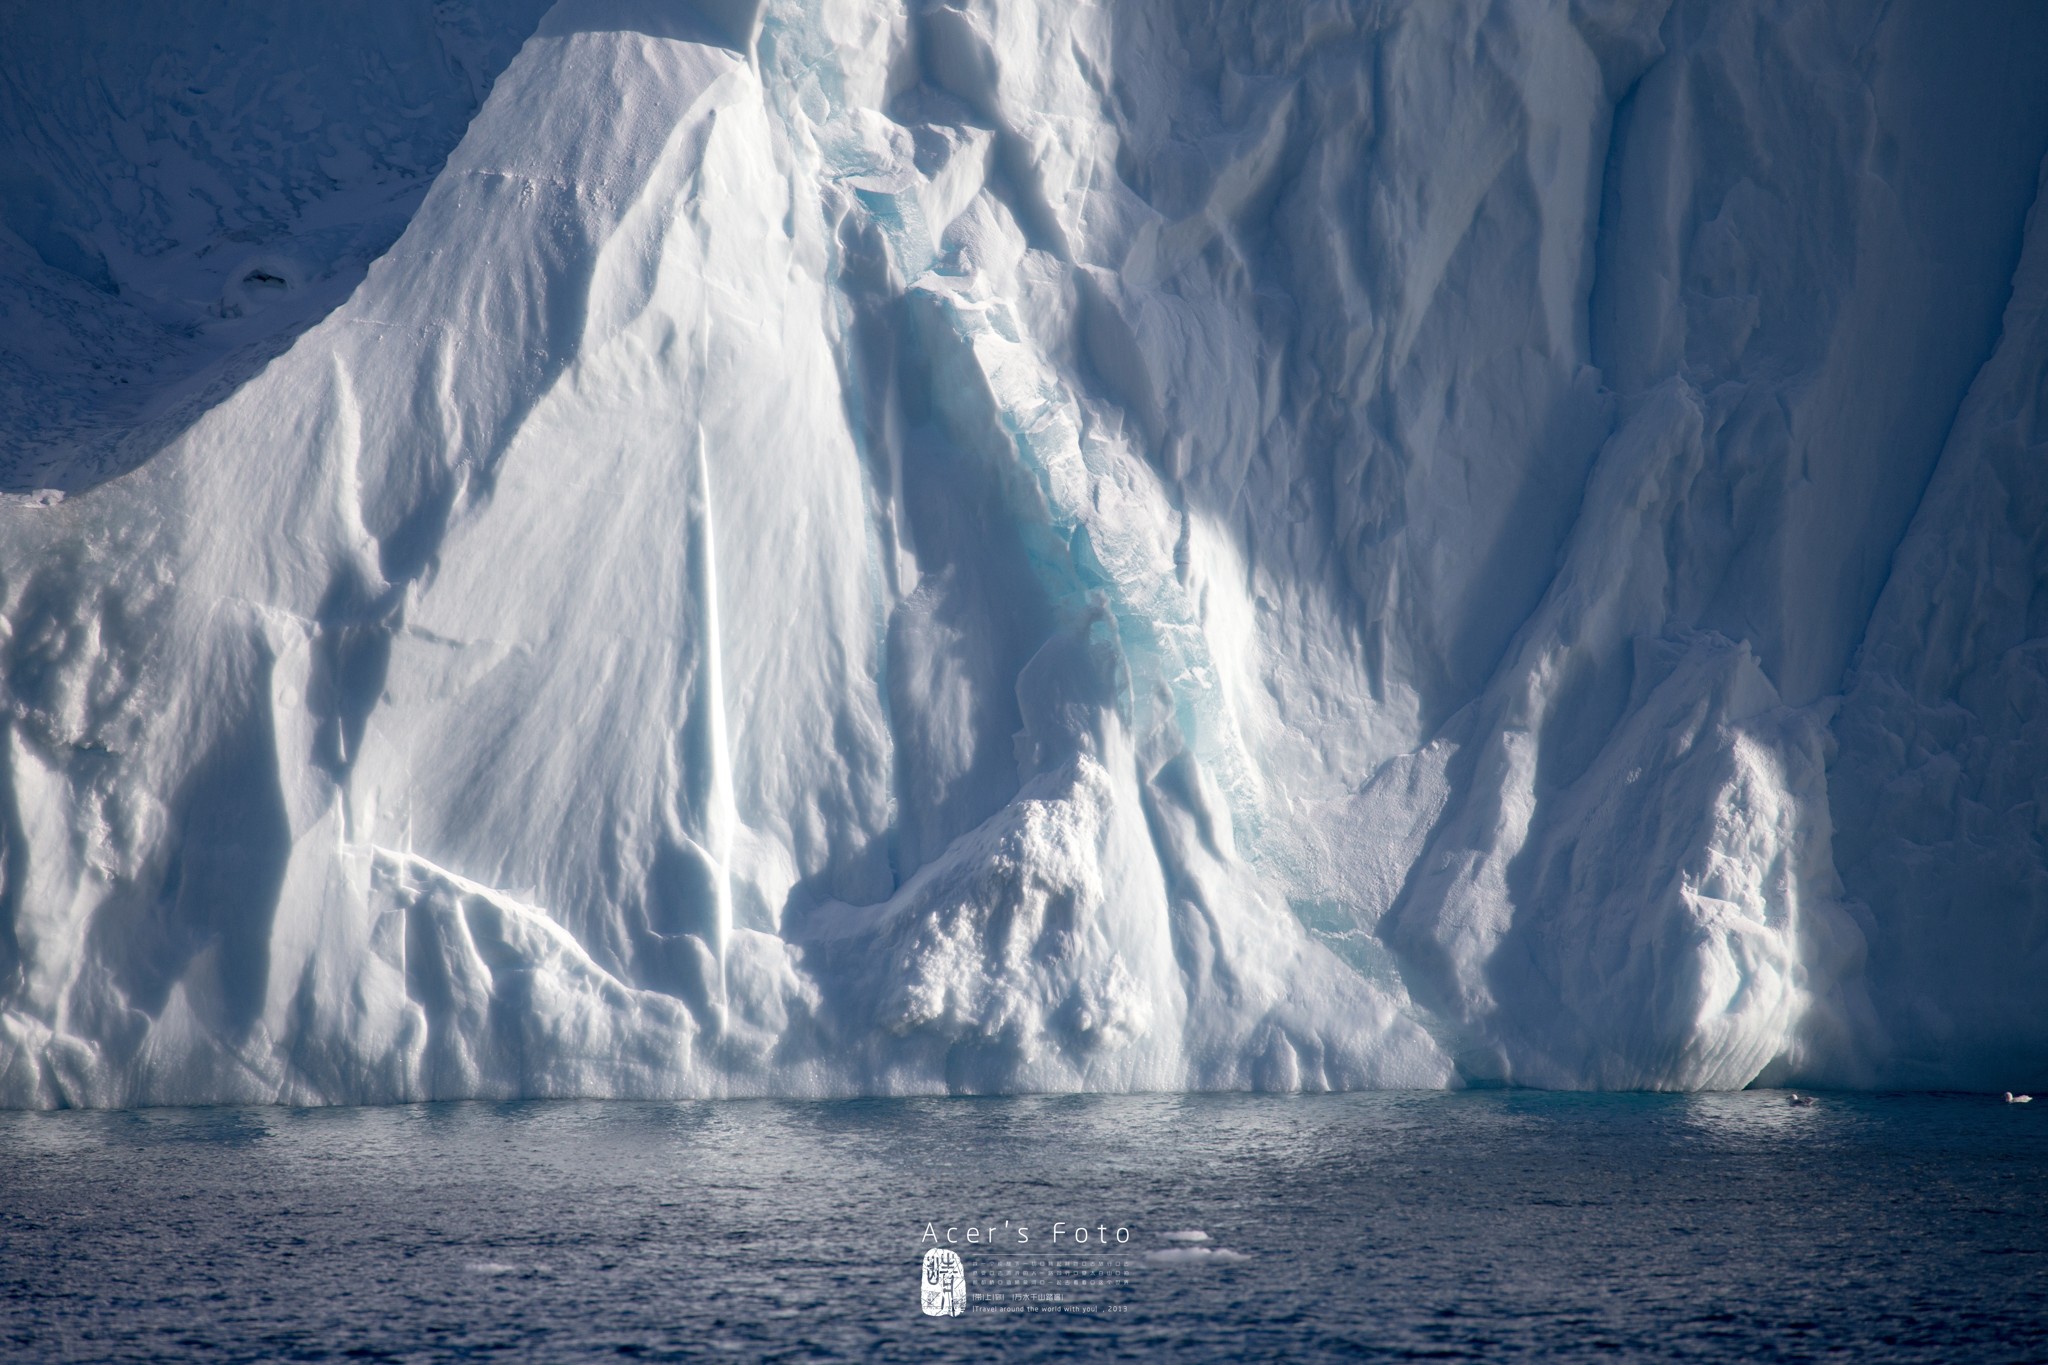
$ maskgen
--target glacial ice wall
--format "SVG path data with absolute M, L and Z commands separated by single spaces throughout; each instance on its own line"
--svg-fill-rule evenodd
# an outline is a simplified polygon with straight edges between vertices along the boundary
M 0 1098 L 5 1105 L 1507 1083 L 1587 1087 L 2048 1084 L 2048 212 L 2048 12 L 2019 0 L 1960 7 L 1629 0 L 1378 3 L 560 0 L 547 14 L 391 0 L 345 35 L 246 4 L 151 32 L 170 82 L 142 106 L 68 93 L 66 58 L 121 66 L 81 32 L 7 48 L 0 289 L 7 496 L 0 518 Z

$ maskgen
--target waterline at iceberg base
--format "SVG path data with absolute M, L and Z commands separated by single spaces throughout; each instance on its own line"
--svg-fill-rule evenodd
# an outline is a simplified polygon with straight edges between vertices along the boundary
M 0 57 L 0 488 L 0 1104 L 370 1103 L 441 1098 L 1408 1087 L 2048 1086 L 2048 90 L 2048 13 L 2031 4 L 1537 3 L 565 0 L 544 12 L 379 0 L 342 36 L 239 0 L 116 41 L 70 15 L 39 16 Z M 79 100 L 85 60 L 168 83 L 153 103 Z

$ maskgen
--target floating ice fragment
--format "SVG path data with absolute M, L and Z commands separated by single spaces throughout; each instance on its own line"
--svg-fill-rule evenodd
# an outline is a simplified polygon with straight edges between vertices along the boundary
M 1249 1255 L 1228 1249 L 1197 1246 L 1182 1246 L 1146 1252 L 1144 1258 L 1148 1263 L 1161 1264 L 1188 1264 L 1199 1265 L 1236 1263 L 1250 1260 Z

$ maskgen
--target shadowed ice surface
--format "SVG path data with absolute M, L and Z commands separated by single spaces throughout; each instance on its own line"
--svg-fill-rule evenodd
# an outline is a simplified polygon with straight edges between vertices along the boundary
M 1831 1096 L 1797 1109 L 1779 1092 L 1676 1096 L 1491 1092 L 1283 1097 L 1146 1096 L 785 1102 L 448 1104 L 384 1109 L 235 1109 L 0 1114 L 0 1355 L 53 1360 L 842 1359 L 993 1360 L 1077 1355 L 1192 1360 L 1381 1358 L 2019 1361 L 2048 1354 L 2048 1113 L 1971 1096 Z M 1059 1303 L 997 1314 L 1024 1267 L 1036 1274 L 1055 1222 L 1129 1229 L 1125 1247 L 1059 1246 L 1070 1282 Z M 918 1274 L 927 1223 L 962 1255 L 970 1310 L 957 1318 L 920 1317 Z M 970 1223 L 997 1228 L 997 1247 L 965 1244 Z

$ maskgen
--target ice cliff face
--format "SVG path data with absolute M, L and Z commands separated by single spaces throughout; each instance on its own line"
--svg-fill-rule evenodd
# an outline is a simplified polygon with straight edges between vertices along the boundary
M 252 4 L 165 20 L 129 51 L 53 19 L 4 49 L 0 578 L 0 1104 L 1177 1087 L 1931 1085 L 2048 1084 L 2048 210 L 2048 13 L 2029 3 L 1171 3 L 562 0 L 543 16 L 394 0 L 331 34 Z

